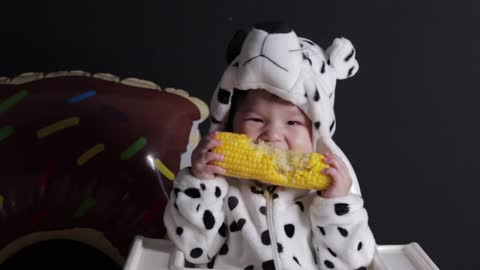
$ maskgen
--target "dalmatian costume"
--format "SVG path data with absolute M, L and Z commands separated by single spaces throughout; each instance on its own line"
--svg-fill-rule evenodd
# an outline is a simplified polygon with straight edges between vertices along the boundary
M 219 176 L 213 179 L 203 181 L 192 176 L 188 168 L 181 170 L 174 181 L 174 187 L 164 215 L 164 221 L 169 237 L 185 255 L 188 262 L 201 267 L 220 269 L 365 269 L 371 262 L 376 244 L 368 225 L 368 216 L 363 204 L 356 176 L 347 158 L 331 138 L 335 130 L 335 120 L 333 108 L 336 80 L 351 77 L 359 70 L 352 44 L 345 38 L 335 39 L 332 45 L 325 51 L 310 40 L 297 37 L 294 31 L 283 23 L 267 23 L 254 26 L 248 34 L 237 32 L 228 47 L 227 58 L 229 64 L 214 94 L 211 104 L 211 130 L 222 130 L 228 118 L 233 90 L 264 89 L 299 106 L 312 121 L 316 152 L 330 151 L 341 157 L 347 165 L 354 183 L 350 194 L 344 197 L 327 199 L 312 191 L 272 186 L 254 181 Z

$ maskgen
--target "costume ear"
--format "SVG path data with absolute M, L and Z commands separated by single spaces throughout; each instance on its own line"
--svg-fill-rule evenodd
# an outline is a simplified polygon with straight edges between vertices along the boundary
M 230 41 L 227 48 L 226 55 L 226 59 L 228 64 L 232 64 L 230 63 L 240 54 L 241 48 L 243 44 L 246 37 L 246 32 L 243 30 L 238 30 L 234 35 Z
M 354 76 L 357 72 L 359 68 L 359 65 L 355 57 L 356 52 L 352 44 L 348 39 L 344 38 L 336 38 L 330 47 L 326 51 L 328 59 L 328 63 L 333 69 L 336 73 L 338 79 L 345 79 Z

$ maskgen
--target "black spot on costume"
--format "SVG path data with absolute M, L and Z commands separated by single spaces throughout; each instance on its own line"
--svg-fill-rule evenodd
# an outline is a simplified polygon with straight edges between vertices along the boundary
M 200 198 L 201 196 L 201 195 L 200 191 L 196 188 L 189 188 L 185 190 L 184 193 L 188 196 L 192 198 Z
M 334 268 L 334 264 L 330 261 L 329 260 L 325 260 L 324 263 L 327 268 L 332 269 Z
M 209 230 L 213 228 L 215 224 L 215 219 L 211 211 L 207 210 L 206 210 L 203 215 L 203 222 L 205 226 L 206 229 Z
M 338 227 L 338 230 L 343 237 L 347 237 L 348 235 L 348 231 L 345 229 L 341 227 Z
M 218 92 L 218 93 L 217 97 L 219 102 L 223 104 L 228 104 L 230 100 L 230 92 L 226 90 L 220 88 Z
M 238 203 L 238 199 L 234 196 L 230 196 L 228 199 L 228 204 L 230 211 L 233 211 L 237 205 Z
M 271 243 L 269 232 L 267 229 L 266 231 L 264 231 L 261 235 L 261 242 L 265 245 L 270 245 Z
M 241 230 L 242 230 L 243 226 L 245 225 L 246 221 L 245 219 L 239 219 L 239 221 L 237 222 L 233 221 L 230 225 L 230 231 L 233 232 L 237 232 Z
M 335 207 L 335 211 L 336 215 L 341 216 L 347 214 L 349 211 L 349 205 L 345 203 L 337 203 L 333 206 Z
M 192 258 L 196 258 L 200 257 L 203 253 L 203 250 L 200 248 L 195 248 L 191 250 L 190 255 Z
M 286 224 L 284 227 L 285 232 L 288 237 L 291 238 L 292 238 L 295 232 L 295 226 L 292 224 Z

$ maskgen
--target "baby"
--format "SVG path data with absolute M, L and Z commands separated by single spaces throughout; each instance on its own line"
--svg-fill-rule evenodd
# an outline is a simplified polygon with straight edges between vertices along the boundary
M 201 267 L 220 269 L 365 269 L 371 263 L 375 248 L 375 241 L 368 225 L 368 216 L 363 204 L 355 174 L 348 160 L 331 138 L 335 129 L 333 103 L 336 80 L 353 76 L 358 70 L 354 48 L 347 39 L 336 39 L 331 47 L 325 51 L 309 40 L 297 37 L 294 31 L 282 23 L 266 23 L 257 25 L 247 34 L 239 31 L 228 46 L 227 58 L 229 65 L 211 102 L 211 133 L 204 137 L 192 154 L 192 166 L 180 171 L 174 181 L 174 187 L 165 212 L 164 221 L 169 237 L 185 255 L 188 262 Z M 215 160 L 222 160 L 223 156 L 209 151 L 223 142 L 214 139 L 216 130 L 224 130 L 245 134 L 255 142 L 262 141 L 273 147 L 307 153 L 316 151 L 325 155 L 324 162 L 331 166 L 322 172 L 332 178 L 332 184 L 323 192 L 273 186 L 259 181 L 239 179 L 223 176 L 225 169 L 209 164 Z

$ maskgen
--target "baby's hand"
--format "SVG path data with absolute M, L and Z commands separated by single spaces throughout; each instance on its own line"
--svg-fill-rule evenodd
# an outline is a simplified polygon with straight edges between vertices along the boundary
M 325 198 L 332 198 L 346 196 L 349 192 L 352 185 L 352 180 L 349 173 L 348 169 L 346 165 L 340 157 L 331 153 L 325 153 L 324 162 L 331 166 L 328 168 L 323 170 L 323 173 L 330 176 L 332 180 L 331 184 L 326 190 L 322 191 L 321 196 Z
M 211 179 L 215 177 L 215 174 L 225 174 L 226 170 L 218 166 L 207 164 L 211 161 L 217 160 L 219 161 L 223 160 L 223 155 L 221 154 L 210 152 L 211 149 L 219 145 L 220 145 L 221 141 L 215 139 L 215 132 L 210 132 L 207 136 L 203 137 L 196 148 L 192 153 L 191 162 L 192 160 L 191 172 L 194 177 L 201 179 Z

